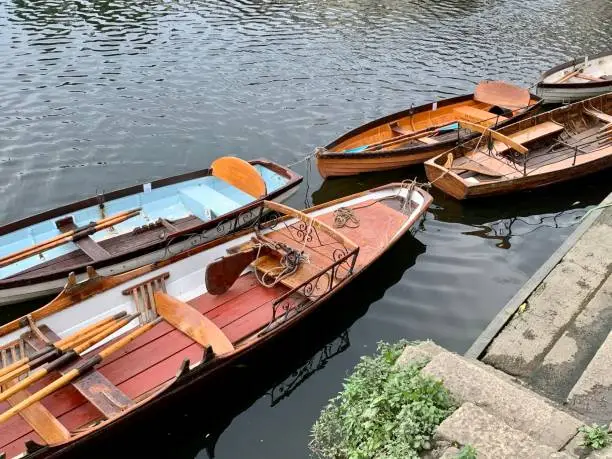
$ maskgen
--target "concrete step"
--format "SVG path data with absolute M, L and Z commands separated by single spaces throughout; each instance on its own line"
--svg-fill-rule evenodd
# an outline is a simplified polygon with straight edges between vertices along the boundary
M 550 350 L 539 367 L 527 379 L 529 386 L 562 404 L 565 401 L 570 391 L 581 376 L 612 328 L 612 275 L 603 284 L 589 302 Z
M 474 403 L 500 419 L 514 429 L 524 432 L 538 443 L 549 446 L 558 451 L 572 439 L 582 424 L 579 420 L 555 407 L 542 397 L 483 367 L 459 356 L 448 352 L 440 352 L 422 369 L 423 373 L 442 380 L 444 384 L 460 403 L 469 402 Z
M 566 452 L 558 452 L 555 448 L 541 444 L 525 433 L 511 427 L 497 417 L 471 403 L 465 403 L 439 426 L 436 432 L 436 438 L 442 441 L 455 442 L 461 445 L 470 444 L 476 448 L 478 459 L 516 459 L 573 458 L 576 457 Z
M 568 405 L 571 409 L 581 414 L 591 422 L 595 422 L 608 424 L 612 419 L 612 331 L 610 331 L 606 339 L 593 358 L 580 378 L 572 389 L 567 399 Z
M 581 265 L 574 261 L 568 261 L 564 259 L 552 270 L 546 278 L 534 291 L 527 300 L 527 308 L 521 313 L 514 316 L 489 346 L 482 360 L 492 366 L 514 376 L 525 378 L 538 368 L 547 353 L 573 320 L 582 310 L 607 276 L 603 273 L 589 269 L 587 264 Z

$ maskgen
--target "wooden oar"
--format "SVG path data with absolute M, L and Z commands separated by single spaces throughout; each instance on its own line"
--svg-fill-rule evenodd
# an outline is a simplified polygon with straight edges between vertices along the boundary
M 64 350 L 65 349 L 71 347 L 74 342 L 78 341 L 81 337 L 85 336 L 93 330 L 97 330 L 113 321 L 117 320 L 125 316 L 127 314 L 125 311 L 104 319 L 86 327 L 65 338 L 59 340 L 46 346 L 34 354 L 16 361 L 0 370 L 0 378 L 16 369 L 33 361 L 43 356 L 48 353 L 53 353 L 54 349 Z
M 438 134 L 439 130 L 431 128 L 423 132 L 415 133 L 409 137 L 403 138 L 398 137 L 389 141 L 383 145 L 375 147 L 369 147 L 364 151 L 375 151 L 387 148 L 392 145 L 409 141 L 413 140 L 417 140 L 422 137 L 432 136 Z
M 99 231 L 123 222 L 139 214 L 140 209 L 135 209 L 128 212 L 123 212 L 122 215 L 114 216 L 87 226 L 69 231 L 44 242 L 37 244 L 34 246 L 11 255 L 3 257 L 0 261 L 0 267 L 6 266 L 21 260 L 51 249 L 86 236 L 93 234 Z
M 259 247 L 255 247 L 229 255 L 223 257 L 207 265 L 205 275 L 205 283 L 207 292 L 213 295 L 219 295 L 225 293 L 236 281 L 240 275 L 257 257 L 259 252 L 260 256 L 271 254 L 271 249 L 264 245 L 259 251 Z
M 133 317 L 123 319 L 119 322 L 109 322 L 102 326 L 91 330 L 81 335 L 78 340 L 74 341 L 69 345 L 65 345 L 60 348 L 54 347 L 46 351 L 42 350 L 35 355 L 33 360 L 0 377 L 0 385 L 24 374 L 30 370 L 38 367 L 62 355 L 66 351 L 71 352 L 78 347 L 74 346 L 82 347 L 82 343 L 93 340 L 97 337 L 102 335 L 108 330 L 117 330 L 133 319 Z M 126 315 L 121 313 L 120 319 Z M 71 346 L 74 349 L 70 350 Z
M 181 331 L 195 341 L 203 346 L 211 346 L 215 354 L 224 354 L 234 351 L 234 347 L 225 334 L 212 322 L 201 313 L 190 305 L 160 291 L 154 293 L 156 309 L 160 316 L 173 326 Z
M 100 333 L 86 342 L 65 353 L 57 359 L 49 363 L 44 367 L 37 370 L 27 377 L 8 388 L 0 394 L 0 402 L 5 400 L 43 378 L 51 372 L 59 369 L 65 365 L 75 360 L 82 353 L 86 350 L 109 336 L 116 331 L 123 327 L 132 320 L 141 314 L 137 313 L 127 317 L 111 327 Z

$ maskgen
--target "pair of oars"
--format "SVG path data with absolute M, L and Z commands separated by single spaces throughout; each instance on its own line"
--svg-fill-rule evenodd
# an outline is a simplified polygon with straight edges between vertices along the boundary
M 122 212 L 82 227 L 71 230 L 28 248 L 0 258 L 0 267 L 6 266 L 32 256 L 84 237 L 123 222 L 139 214 L 142 208 L 137 208 L 131 210 Z
M 122 312 L 111 317 L 104 319 L 82 329 L 70 336 L 59 340 L 45 347 L 33 355 L 16 361 L 0 370 L 0 385 L 10 380 L 20 376 L 28 371 L 41 365 L 57 357 L 66 351 L 89 340 L 105 330 L 115 327 L 128 313 Z
M 120 320 L 98 329 L 94 335 L 88 334 L 88 337 L 72 348 L 67 350 L 58 358 L 48 363 L 43 367 L 38 369 L 27 377 L 8 388 L 0 394 L 0 403 L 18 392 L 28 387 L 32 384 L 41 379 L 51 372 L 59 369 L 65 365 L 77 359 L 79 355 L 94 345 L 98 343 L 126 325 L 139 315 L 138 313 L 128 316 L 126 316 Z
M 159 323 L 163 319 L 160 317 L 155 320 L 144 325 L 138 328 L 124 337 L 119 339 L 102 350 L 97 354 L 80 363 L 59 378 L 6 411 L 0 415 L 0 423 L 2 423 L 21 411 L 49 395 L 65 386 L 82 375 L 93 369 L 97 365 L 110 355 L 134 340 L 139 336 L 146 332 Z

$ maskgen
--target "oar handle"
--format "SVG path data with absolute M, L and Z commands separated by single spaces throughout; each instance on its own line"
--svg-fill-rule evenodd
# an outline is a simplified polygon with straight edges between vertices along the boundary
M 109 336 L 116 331 L 122 328 L 141 314 L 138 312 L 121 320 L 114 324 L 110 325 L 99 331 L 88 339 L 72 349 L 77 353 L 80 354 L 95 344 L 99 342 Z
M 59 348 L 65 349 L 73 346 L 87 337 L 85 336 L 90 336 L 91 332 L 95 330 L 99 330 L 101 327 L 106 326 L 110 323 L 121 319 L 127 315 L 127 311 L 123 311 L 91 325 L 85 327 L 76 332 L 70 336 L 63 339 L 55 343 L 55 346 Z
M 149 330 L 160 322 L 162 319 L 161 317 L 140 327 L 131 333 L 112 344 L 95 356 L 83 362 L 59 378 L 21 402 L 11 408 L 0 415 L 0 423 L 4 422 L 16 414 L 54 392 L 60 389 L 72 381 L 93 368 L 97 364 L 114 352 L 132 341 Z

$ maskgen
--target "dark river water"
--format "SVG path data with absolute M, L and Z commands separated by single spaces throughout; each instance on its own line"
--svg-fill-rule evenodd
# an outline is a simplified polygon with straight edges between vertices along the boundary
M 470 92 L 480 79 L 504 79 L 526 86 L 533 84 L 541 71 L 566 59 L 603 50 L 612 41 L 612 3 L 608 0 L 233 0 L 2 0 L 0 10 L 0 218 L 4 222 L 100 192 L 205 167 L 218 155 L 236 155 L 246 159 L 265 156 L 284 164 L 294 163 L 346 130 L 381 115 L 441 98 Z M 459 203 L 434 192 L 435 203 L 414 237 L 407 237 L 350 288 L 288 336 L 226 376 L 224 380 L 176 401 L 174 409 L 159 414 L 122 438 L 106 443 L 114 456 L 132 454 L 190 458 L 307 458 L 309 429 L 328 399 L 340 389 L 342 380 L 363 354 L 372 353 L 378 340 L 431 338 L 454 351 L 464 352 L 502 306 L 565 239 L 588 207 L 597 204 L 611 189 L 608 174 L 545 191 L 480 202 Z M 318 203 L 387 181 L 424 176 L 421 167 L 375 175 L 322 182 L 315 167 L 291 204 Z M 295 171 L 307 175 L 307 162 L 296 164 Z

